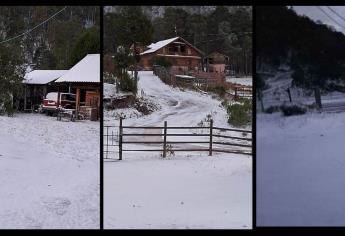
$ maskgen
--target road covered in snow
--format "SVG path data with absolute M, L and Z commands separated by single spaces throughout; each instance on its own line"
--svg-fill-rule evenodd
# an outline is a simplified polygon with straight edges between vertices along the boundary
M 214 153 L 211 158 L 207 152 L 178 152 L 163 159 L 159 152 L 123 152 L 123 161 L 104 161 L 104 218 L 105 228 L 228 228 L 252 228 L 252 158 L 246 155 Z M 207 127 L 206 120 L 208 116 L 213 118 L 215 126 L 231 128 L 227 121 L 227 114 L 220 101 L 209 94 L 176 88 L 166 85 L 150 71 L 139 72 L 139 85 L 138 94 L 144 97 L 157 105 L 158 109 L 149 115 L 128 116 L 123 121 L 123 125 L 136 126 L 162 126 L 165 120 L 169 126 L 197 126 L 202 121 Z M 105 117 L 105 123 L 109 125 L 118 125 L 118 121 L 112 116 L 113 112 L 106 112 Z M 135 112 L 130 108 L 113 110 L 128 115 Z
M 227 115 L 226 110 L 221 106 L 221 101 L 213 98 L 210 94 L 187 90 L 183 91 L 181 89 L 172 87 L 163 83 L 157 76 L 154 76 L 152 71 L 139 71 L 138 93 L 139 95 L 143 94 L 148 99 L 159 106 L 158 110 L 149 115 L 139 117 L 125 120 L 126 125 L 162 125 L 164 121 L 171 123 L 177 123 L 182 126 L 194 126 L 199 122 L 205 119 L 210 114 L 214 120 L 214 124 L 221 127 L 230 127 L 227 121 Z M 105 120 L 107 124 L 116 124 L 119 122 L 111 117 L 107 116 Z M 129 112 L 124 109 L 119 109 L 115 112 Z
M 0 228 L 67 228 L 100 228 L 99 185 L 100 181 L 99 122 L 83 121 L 72 122 L 64 121 L 58 121 L 54 118 L 38 114 L 17 114 L 12 118 L 0 115 Z
M 302 116 L 282 117 L 277 113 L 272 115 L 258 114 L 257 119 L 257 222 L 258 226 L 343 226 L 345 222 L 345 192 L 344 188 L 345 182 L 345 147 L 344 143 L 345 137 L 345 113 L 311 113 Z

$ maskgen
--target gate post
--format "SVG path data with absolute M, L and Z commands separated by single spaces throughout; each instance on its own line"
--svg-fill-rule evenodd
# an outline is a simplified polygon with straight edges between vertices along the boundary
M 167 121 L 164 121 L 164 130 L 163 145 L 163 158 L 167 157 L 166 156 L 166 144 L 167 130 Z
M 212 142 L 213 130 L 213 119 L 210 120 L 210 124 L 209 139 L 209 156 L 212 156 L 212 148 L 213 140 Z
M 119 160 L 122 160 L 122 143 L 123 135 L 122 137 L 123 132 L 122 121 L 122 117 L 120 117 L 119 133 Z

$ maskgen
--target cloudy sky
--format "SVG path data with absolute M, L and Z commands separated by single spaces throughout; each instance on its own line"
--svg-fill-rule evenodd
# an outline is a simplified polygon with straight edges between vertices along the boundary
M 293 6 L 293 8 L 297 13 L 301 15 L 305 15 L 311 18 L 316 21 L 317 20 L 319 20 L 324 23 L 332 26 L 337 30 L 343 32 L 345 35 L 345 6 L 297 6 Z M 334 19 L 330 19 L 330 18 L 330 17 Z M 342 27 L 340 26 L 338 25 L 342 25 Z M 321 8 L 322 10 L 318 9 Z M 335 11 L 336 13 L 332 12 Z M 338 15 L 335 14 L 338 13 Z M 323 10 L 324 12 L 321 11 Z M 328 14 L 329 16 L 326 15 Z

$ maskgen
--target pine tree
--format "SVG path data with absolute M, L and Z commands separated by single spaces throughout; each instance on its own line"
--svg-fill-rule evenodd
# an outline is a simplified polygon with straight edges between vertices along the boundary
M 0 45 L 0 66 L 1 70 L 0 77 L 0 106 L 8 115 L 12 115 L 14 111 L 13 96 L 18 95 L 21 91 L 23 85 L 22 84 L 25 68 L 24 70 L 24 65 L 21 59 L 22 58 L 19 50 L 12 46 L 6 46 Z

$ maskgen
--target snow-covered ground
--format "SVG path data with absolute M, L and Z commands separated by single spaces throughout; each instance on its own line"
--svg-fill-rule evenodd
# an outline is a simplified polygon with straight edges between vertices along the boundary
M 207 152 L 195 153 L 180 153 L 163 160 L 158 152 L 153 153 L 145 152 L 136 153 L 124 152 L 122 161 L 105 161 L 104 166 L 104 196 L 105 228 L 252 228 L 252 160 L 250 156 L 231 154 L 215 154 L 210 158 Z M 114 112 L 122 112 L 128 115 L 123 121 L 124 125 L 135 126 L 162 126 L 165 120 L 169 126 L 197 126 L 202 120 L 206 127 L 206 118 L 210 114 L 214 121 L 215 126 L 231 128 L 227 121 L 227 114 L 220 101 L 214 98 L 209 94 L 175 88 L 165 84 L 150 71 L 139 72 L 139 94 L 157 105 L 158 109 L 149 115 L 144 116 L 140 115 L 130 117 L 131 109 L 121 109 L 111 112 L 105 112 L 105 125 L 119 125 L 114 116 Z
M 257 114 L 257 187 L 257 226 L 345 226 L 345 192 L 344 188 L 345 182 L 345 147 L 344 143 L 345 137 L 345 113 L 326 114 L 322 113 L 311 113 L 302 116 L 282 117 L 277 113 L 272 115 L 262 114 Z
M 0 115 L 0 228 L 61 228 L 100 228 L 100 165 L 99 122 L 83 121 L 72 122 L 58 121 L 54 118 L 38 114 L 17 114 L 12 118 Z
M 234 84 L 239 84 L 247 86 L 252 86 L 253 82 L 253 81 L 252 77 L 233 77 L 227 76 L 226 79 L 227 82 L 236 83 Z
M 104 210 L 105 228 L 239 228 L 250 229 L 252 225 L 252 180 L 251 157 L 238 155 L 215 155 L 211 157 L 202 154 L 194 155 L 181 154 L 162 160 L 158 155 L 160 154 L 134 154 L 126 155 L 124 160 L 116 162 L 105 162 L 104 176 L 105 192 L 105 206 Z

